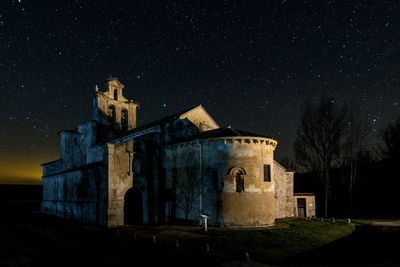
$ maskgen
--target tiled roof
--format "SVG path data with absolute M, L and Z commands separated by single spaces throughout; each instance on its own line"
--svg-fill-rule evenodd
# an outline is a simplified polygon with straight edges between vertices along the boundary
M 231 126 L 227 126 L 225 127 L 216 129 L 204 132 L 203 132 L 199 135 L 198 135 L 196 139 L 206 139 L 210 138 L 229 137 L 237 137 L 244 136 L 249 137 L 253 137 L 272 138 L 265 135 L 255 133 L 238 129 L 232 128 Z

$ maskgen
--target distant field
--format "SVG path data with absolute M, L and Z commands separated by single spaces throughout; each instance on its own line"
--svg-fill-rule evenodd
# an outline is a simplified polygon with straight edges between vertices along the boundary
M 33 200 L 40 201 L 40 200 L 42 196 L 42 185 L 16 185 L 4 184 L 0 184 L 0 201 L 9 200 Z
M 42 196 L 42 185 L 18 185 L 0 184 L 0 208 L 3 214 L 5 214 L 16 216 L 22 216 L 25 212 L 30 211 L 40 210 L 40 203 Z

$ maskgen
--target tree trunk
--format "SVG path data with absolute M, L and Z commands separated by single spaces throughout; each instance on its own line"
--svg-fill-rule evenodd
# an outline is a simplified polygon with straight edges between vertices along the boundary
M 324 217 L 328 217 L 328 209 L 329 191 L 329 172 L 328 168 L 325 168 L 324 174 L 325 182 L 325 195 L 324 212 Z

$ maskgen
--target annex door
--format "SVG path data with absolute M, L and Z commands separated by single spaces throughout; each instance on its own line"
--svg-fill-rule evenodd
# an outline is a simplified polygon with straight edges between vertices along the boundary
M 143 201 L 141 192 L 135 188 L 130 188 L 127 192 L 125 196 L 124 203 L 124 220 L 126 225 L 139 225 L 143 224 Z
M 298 198 L 297 201 L 298 213 L 298 217 L 306 217 L 306 199 L 304 198 Z

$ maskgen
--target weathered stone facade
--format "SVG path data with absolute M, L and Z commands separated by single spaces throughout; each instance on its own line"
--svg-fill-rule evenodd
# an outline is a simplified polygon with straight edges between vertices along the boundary
M 297 199 L 293 194 L 293 172 L 288 171 L 274 161 L 274 151 L 277 145 L 276 141 L 268 137 L 227 127 L 220 128 L 202 106 L 192 108 L 140 127 L 136 127 L 136 112 L 137 104 L 124 98 L 122 93 L 123 85 L 116 79 L 110 79 L 106 93 L 96 90 L 93 101 L 94 110 L 92 121 L 79 126 L 74 131 L 60 131 L 61 159 L 43 164 L 43 190 L 42 211 L 54 215 L 112 227 L 131 224 L 177 223 L 182 220 L 198 223 L 200 213 L 207 214 L 211 225 L 253 227 L 273 224 L 276 218 L 293 217 L 298 215 Z M 312 203 L 314 197 L 308 194 L 307 203 Z M 312 215 L 312 210 L 307 208 L 307 216 Z
M 315 217 L 316 215 L 316 210 L 315 197 L 313 193 L 297 193 L 294 195 L 295 199 L 295 214 L 299 217 Z

